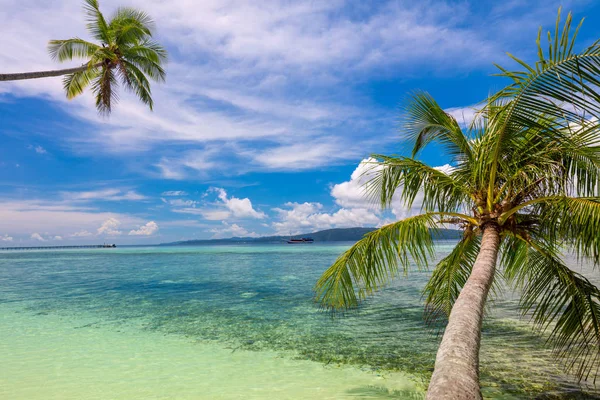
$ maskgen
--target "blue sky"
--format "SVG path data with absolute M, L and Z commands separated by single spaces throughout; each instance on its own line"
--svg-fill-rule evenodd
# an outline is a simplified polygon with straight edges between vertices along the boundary
M 119 5 L 138 7 L 153 16 L 157 24 L 157 38 L 170 52 L 167 83 L 153 86 L 155 109 L 152 113 L 125 92 L 110 118 L 98 117 L 89 94 L 68 102 L 62 91 L 60 77 L 0 84 L 0 246 L 43 244 L 48 245 L 111 242 L 122 244 L 166 242 L 185 239 L 298 233 L 335 227 L 374 226 L 414 213 L 398 203 L 385 212 L 363 199 L 360 186 L 361 161 L 373 153 L 406 154 L 399 125 L 400 105 L 413 90 L 425 90 L 459 120 L 468 119 L 474 105 L 507 82 L 490 75 L 496 71 L 492 64 L 510 65 L 506 51 L 530 61 L 534 58 L 537 27 L 552 28 L 559 5 L 574 12 L 576 20 L 587 17 L 578 41 L 581 48 L 599 37 L 600 9 L 593 1 L 507 1 L 503 2 L 433 1 L 317 1 L 112 0 L 99 3 L 108 16 Z M 0 68 L 4 73 L 61 68 L 46 53 L 47 40 L 87 36 L 80 1 L 0 0 L 3 12 L 0 16 Z M 441 151 L 433 147 L 421 156 L 429 164 L 442 167 L 450 161 Z

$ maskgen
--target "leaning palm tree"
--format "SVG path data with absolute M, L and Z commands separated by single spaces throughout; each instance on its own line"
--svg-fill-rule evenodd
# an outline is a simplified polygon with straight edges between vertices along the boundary
M 85 0 L 84 10 L 87 16 L 87 28 L 92 37 L 100 43 L 89 42 L 79 38 L 60 40 L 50 40 L 48 50 L 52 58 L 60 62 L 82 59 L 87 61 L 79 67 L 58 70 L 9 74 L 0 74 L 0 81 L 7 81 L 59 76 L 65 76 L 63 82 L 67 97 L 71 99 L 80 94 L 90 85 L 95 96 L 97 109 L 102 114 L 109 114 L 113 105 L 118 99 L 116 88 L 119 80 L 127 90 L 131 91 L 145 104 L 153 108 L 149 79 L 160 82 L 165 81 L 165 72 L 162 65 L 166 60 L 167 56 L 166 50 L 152 39 L 153 21 L 146 13 L 132 8 L 119 8 L 108 21 L 100 11 L 98 0 Z
M 482 323 L 487 296 L 495 280 L 501 278 L 520 291 L 522 311 L 542 330 L 547 330 L 558 356 L 581 378 L 598 375 L 600 351 L 600 290 L 585 277 L 569 268 L 563 259 L 563 250 L 574 251 L 579 258 L 600 266 L 600 128 L 597 121 L 600 114 L 600 96 L 595 90 L 600 84 L 600 49 L 596 43 L 579 54 L 572 53 L 576 33 L 570 37 L 570 13 L 561 33 L 558 23 L 554 36 L 550 36 L 549 54 L 544 54 L 538 37 L 539 60 L 533 67 L 515 58 L 525 70 L 513 72 L 502 69 L 501 75 L 512 79 L 513 83 L 489 99 L 470 126 L 464 128 L 426 93 L 414 93 L 406 107 L 405 132 L 414 145 L 411 157 L 376 156 L 364 191 L 386 207 L 393 201 L 402 201 L 409 207 L 422 195 L 422 213 L 384 226 L 368 234 L 339 257 L 317 282 L 315 295 L 322 305 L 335 310 L 357 306 L 365 298 L 401 272 L 406 273 L 412 268 L 426 268 L 434 259 L 435 230 L 450 223 L 463 229 L 462 238 L 453 250 L 436 265 L 425 289 L 427 317 L 448 317 L 427 395 L 428 399 L 481 399 L 479 380 L 479 352 Z M 417 159 L 422 149 L 432 142 L 441 143 L 452 157 L 452 169 L 446 172 L 432 167 Z

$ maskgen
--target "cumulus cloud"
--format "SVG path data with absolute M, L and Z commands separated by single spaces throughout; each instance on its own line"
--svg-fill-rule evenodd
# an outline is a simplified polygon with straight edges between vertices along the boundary
M 196 215 L 201 215 L 204 219 L 212 221 L 221 221 L 231 219 L 264 219 L 268 217 L 264 212 L 255 210 L 249 198 L 238 198 L 234 196 L 228 196 L 226 189 L 213 187 L 208 190 L 203 197 L 204 198 L 212 194 L 216 194 L 216 201 L 208 203 L 204 202 L 202 207 L 196 207 L 199 202 L 188 200 L 170 201 L 165 199 L 164 201 L 174 206 L 180 206 L 173 209 L 174 212 Z
M 330 212 L 324 212 L 322 204 L 311 202 L 300 203 L 290 202 L 285 204 L 283 208 L 274 208 L 279 220 L 271 225 L 279 235 L 304 233 L 315 230 L 350 227 L 372 227 L 382 225 L 385 220 L 384 214 L 376 202 L 370 201 L 366 196 L 364 185 L 381 167 L 375 164 L 377 160 L 373 158 L 368 158 L 361 161 L 351 175 L 350 180 L 332 186 L 330 193 L 336 205 L 341 208 Z
M 271 225 L 278 235 L 305 233 L 316 230 L 351 227 L 374 227 L 417 214 L 420 210 L 423 198 L 422 192 L 418 194 L 412 206 L 408 208 L 399 200 L 400 187 L 394 196 L 389 210 L 382 210 L 377 201 L 373 201 L 366 196 L 365 184 L 382 168 L 373 157 L 362 160 L 351 175 L 350 180 L 332 186 L 330 193 L 335 203 L 340 208 L 326 213 L 322 204 L 314 202 L 299 203 L 295 202 L 288 202 L 282 207 L 273 209 L 277 214 L 277 220 Z M 453 168 L 448 164 L 435 168 L 449 174 Z
M 159 228 L 156 222 L 152 221 L 150 221 L 136 230 L 131 230 L 128 235 L 143 236 L 150 236 L 157 232 Z
M 245 228 L 234 223 L 230 224 L 225 221 L 222 222 L 222 227 L 214 228 L 209 231 L 213 233 L 213 239 L 221 238 L 234 237 L 258 237 L 259 235 L 255 232 L 250 232 Z
M 135 226 L 144 223 L 142 219 L 126 214 L 101 211 L 84 203 L 77 201 L 59 200 L 55 201 L 34 199 L 0 199 L 0 221 L 2 221 L 2 229 L 11 236 L 19 235 L 30 238 L 31 232 L 43 233 L 51 232 L 64 238 L 81 231 L 94 232 L 106 221 L 112 218 L 116 219 L 127 226 Z
M 12 242 L 13 241 L 13 237 L 8 235 L 9 234 L 5 234 L 5 235 L 0 236 L 0 241 L 8 242 Z
M 380 208 L 376 201 L 370 200 L 367 196 L 364 185 L 374 176 L 375 172 L 382 168 L 376 164 L 377 160 L 373 158 L 368 158 L 362 160 L 351 175 L 350 180 L 333 186 L 330 193 L 334 199 L 335 203 L 342 207 L 351 208 L 363 208 L 376 210 Z
M 112 236 L 117 236 L 123 233 L 117 229 L 121 223 L 120 221 L 114 218 L 110 218 L 105 221 L 102 224 L 97 230 L 97 235 Z
M 335 203 L 342 207 L 352 209 L 363 209 L 372 210 L 379 213 L 382 211 L 377 199 L 371 199 L 366 192 L 365 184 L 374 177 L 377 172 L 381 170 L 382 166 L 378 165 L 376 159 L 372 158 L 368 158 L 362 160 L 353 172 L 349 181 L 344 182 L 332 186 L 331 194 L 334 199 Z M 401 219 L 415 214 L 420 211 L 423 199 L 423 192 L 418 193 L 413 203 L 412 207 L 408 208 L 401 200 L 399 195 L 403 187 L 399 187 L 393 197 L 390 206 L 390 210 L 396 219 Z M 447 174 L 452 172 L 453 167 L 448 164 L 434 168 Z
M 32 233 L 30 237 L 33 240 L 42 241 L 40 242 L 45 242 L 46 240 L 46 239 L 42 237 L 39 233 Z
M 227 196 L 227 192 L 221 188 L 214 188 L 213 190 L 217 192 L 219 199 L 223 204 L 230 212 L 233 217 L 240 218 L 247 218 L 262 219 L 266 218 L 266 214 L 260 211 L 256 211 L 253 207 L 251 202 L 249 198 L 245 198 L 241 199 L 233 196 L 229 197 Z
M 380 217 L 375 213 L 366 209 L 347 209 L 343 208 L 331 213 L 322 212 L 323 206 L 319 203 L 309 203 L 311 202 L 299 203 L 289 202 L 284 205 L 284 208 L 275 208 L 274 210 L 278 215 L 278 221 L 273 223 L 272 226 L 278 235 L 283 235 L 303 233 L 313 230 L 319 230 L 333 228 L 376 226 L 381 223 Z

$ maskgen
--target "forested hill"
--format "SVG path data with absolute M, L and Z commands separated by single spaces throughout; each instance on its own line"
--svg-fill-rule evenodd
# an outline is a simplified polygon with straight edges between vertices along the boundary
M 360 240 L 366 234 L 377 228 L 368 228 L 356 227 L 354 228 L 341 228 L 331 229 L 315 232 L 302 234 L 293 236 L 294 238 L 309 237 L 313 238 L 315 242 L 350 242 Z M 207 245 L 222 244 L 245 243 L 279 243 L 289 239 L 291 236 L 266 236 L 257 238 L 247 237 L 236 237 L 224 239 L 196 240 L 180 241 L 160 244 L 164 246 L 175 245 Z M 462 231 L 450 229 L 440 229 L 436 239 L 459 239 L 462 235 Z

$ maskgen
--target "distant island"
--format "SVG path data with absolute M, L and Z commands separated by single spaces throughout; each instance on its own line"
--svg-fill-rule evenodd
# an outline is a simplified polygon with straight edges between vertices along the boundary
M 329 229 L 316 232 L 291 235 L 295 238 L 306 237 L 314 238 L 314 242 L 352 242 L 360 240 L 366 234 L 376 229 L 376 228 L 353 227 L 355 228 L 341 228 Z M 160 246 L 202 245 L 227 244 L 250 243 L 280 243 L 290 239 L 290 236 L 267 236 L 263 237 L 236 237 L 221 239 L 195 240 L 180 241 L 168 243 L 161 243 Z M 441 240 L 458 239 L 462 237 L 462 231 L 451 229 L 438 229 L 435 236 L 436 239 Z

